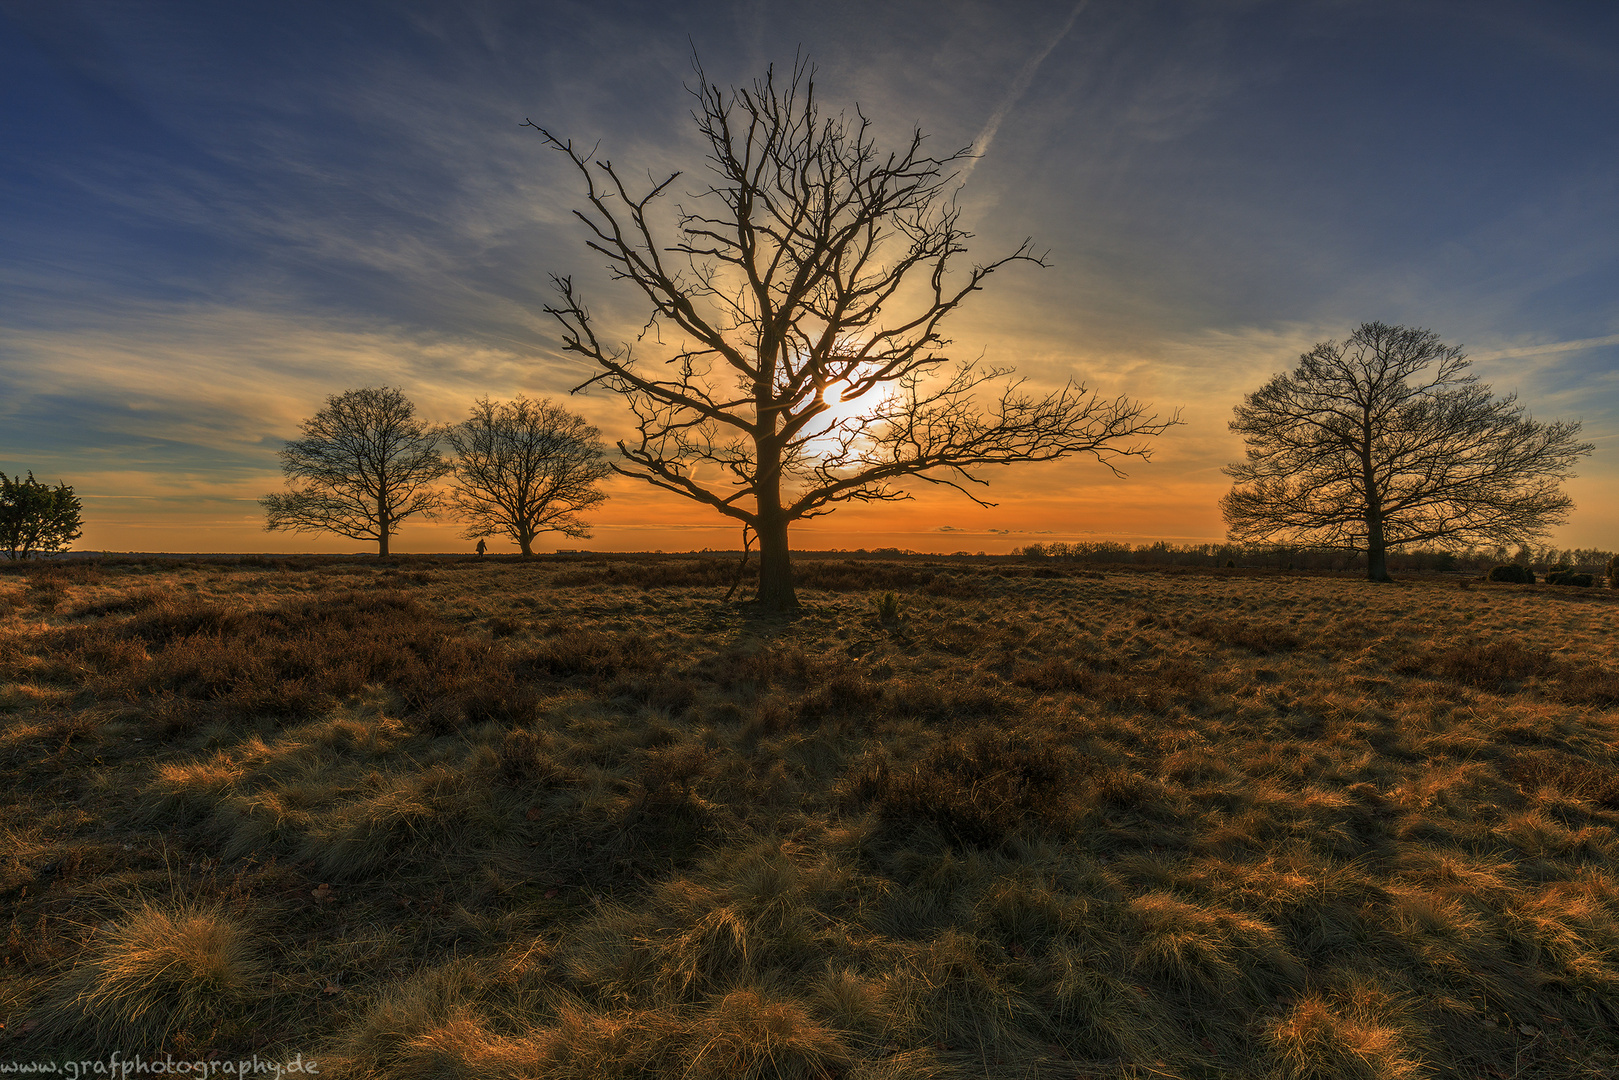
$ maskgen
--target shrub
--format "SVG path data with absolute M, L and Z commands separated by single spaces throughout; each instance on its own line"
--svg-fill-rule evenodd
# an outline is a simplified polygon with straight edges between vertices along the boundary
M 104 617 L 110 615 L 123 615 L 144 611 L 162 604 L 171 596 L 168 591 L 155 587 L 144 587 L 106 599 L 81 605 L 71 613 L 77 617 Z
M 857 716 L 872 712 L 883 700 L 883 688 L 857 670 L 828 668 L 824 680 L 807 692 L 798 702 L 798 713 L 805 720 L 815 720 L 839 716 Z
M 998 847 L 1030 823 L 1061 832 L 1070 818 L 1069 792 L 1076 779 L 1088 771 L 1089 761 L 1070 747 L 1043 739 L 1038 741 L 988 725 L 980 725 L 927 751 L 909 772 L 897 768 L 885 750 L 874 751 L 846 787 L 846 798 L 855 805 L 873 807 L 892 825 L 932 824 L 958 846 Z
M 1037 663 L 1023 663 L 1014 670 L 1011 681 L 1015 684 L 1027 687 L 1038 693 L 1051 693 L 1058 692 L 1085 693 L 1091 691 L 1097 681 L 1093 672 L 1061 657 L 1051 656 Z
M 1225 619 L 1200 619 L 1189 624 L 1186 629 L 1193 635 L 1216 643 L 1242 648 L 1260 655 L 1298 650 L 1302 644 L 1298 636 L 1286 627 L 1275 622 L 1253 622 Z
M 626 673 L 654 674 L 660 672 L 664 666 L 654 643 L 644 635 L 636 633 L 610 634 L 602 631 L 574 628 L 544 642 L 525 656 L 526 663 L 536 671 L 553 677 L 590 676 L 607 679 Z
M 876 614 L 880 622 L 884 624 L 891 624 L 897 622 L 899 618 L 899 605 L 896 593 L 889 591 L 883 594 L 875 603 Z
M 60 577 L 53 575 L 38 575 L 31 578 L 27 587 L 27 594 L 39 611 L 54 612 L 67 595 L 65 585 Z
M 1594 582 L 1593 574 L 1585 573 L 1577 573 L 1566 569 L 1549 574 L 1546 579 L 1548 584 L 1582 587 L 1591 587 Z
M 510 785 L 520 787 L 551 788 L 574 782 L 578 778 L 574 772 L 557 761 L 546 741 L 529 730 L 520 728 L 507 732 L 499 749 L 495 767 L 498 778 Z
M 1502 767 L 1503 774 L 1519 784 L 1525 792 L 1531 794 L 1540 787 L 1550 787 L 1566 797 L 1588 799 L 1604 809 L 1619 809 L 1619 769 L 1605 762 L 1594 762 L 1563 751 L 1536 750 L 1516 753 Z
M 936 570 L 883 562 L 850 559 L 846 560 L 806 560 L 794 565 L 795 578 L 801 587 L 840 592 L 926 587 L 940 576 Z
M 380 589 L 254 611 L 187 598 L 147 602 L 131 618 L 76 628 L 61 639 L 77 672 L 100 697 L 202 702 L 240 714 L 292 718 L 310 716 L 369 685 L 384 684 L 397 691 L 410 711 L 427 718 L 431 729 L 442 734 L 468 721 L 495 719 L 523 722 L 532 717 L 538 698 L 511 657 L 487 639 L 476 639 L 400 591 Z
M 1509 689 L 1511 684 L 1531 676 L 1548 676 L 1559 672 L 1559 666 L 1548 650 L 1527 647 L 1510 638 L 1469 644 L 1450 649 L 1402 659 L 1393 666 L 1401 674 L 1429 674 L 1468 685 L 1483 687 L 1499 691 Z
M 737 576 L 734 563 L 717 559 L 706 558 L 588 564 L 557 573 L 551 582 L 557 587 L 618 586 L 638 587 L 643 589 L 724 587 L 730 585 Z M 749 577 L 756 579 L 756 572 Z
M 0 548 L 10 560 L 25 560 L 36 554 L 48 554 L 65 550 L 70 542 L 80 536 L 80 502 L 70 486 L 61 483 L 54 489 L 37 482 L 30 471 L 25 482 L 21 476 L 13 478 L 0 471 Z
M 1529 584 L 1535 583 L 1535 575 L 1528 568 L 1516 563 L 1497 565 L 1489 572 L 1488 580 L 1498 582 Z
M 1607 565 L 1606 573 L 1609 588 L 1619 589 L 1619 554 L 1615 554 L 1610 559 Z

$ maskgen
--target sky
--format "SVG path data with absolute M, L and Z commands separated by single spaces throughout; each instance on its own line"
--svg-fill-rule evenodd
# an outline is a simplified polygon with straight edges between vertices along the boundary
M 1580 419 L 1594 451 L 1567 487 L 1578 507 L 1551 539 L 1563 547 L 1619 548 L 1619 4 L 1541 0 L 953 2 L 949 0 L 592 3 L 0 0 L 0 469 L 70 483 L 83 500 L 83 549 L 118 551 L 354 551 L 365 545 L 333 535 L 265 533 L 258 498 L 283 486 L 277 451 L 330 396 L 356 386 L 400 386 L 431 423 L 458 421 L 477 397 L 551 397 L 586 417 L 612 442 L 630 433 L 623 401 L 600 389 L 568 396 L 591 373 L 561 350 L 549 275 L 572 274 L 603 325 L 633 337 L 647 315 L 584 246 L 579 178 L 524 120 L 592 147 L 630 175 L 701 183 L 704 147 L 691 119 L 692 52 L 715 82 L 736 86 L 807 55 L 826 107 L 863 111 L 885 147 L 921 128 L 937 151 L 977 150 L 955 182 L 974 260 L 991 260 L 1031 237 L 1051 265 L 1000 272 L 947 323 L 955 355 L 1013 367 L 1037 389 L 1076 380 L 1108 397 L 1125 394 L 1183 418 L 1119 479 L 1085 458 L 988 470 L 990 508 L 922 483 L 911 502 L 850 507 L 795 527 L 793 547 L 1003 552 L 1035 541 L 1203 542 L 1223 539 L 1218 503 L 1243 444 L 1227 427 L 1234 405 L 1313 346 L 1372 320 L 1427 328 L 1468 353 L 1480 378 L 1540 419 Z M 740 546 L 731 522 L 627 478 L 613 479 L 589 539 L 542 538 L 537 549 L 686 550 Z M 395 551 L 467 550 L 453 521 L 404 523 Z

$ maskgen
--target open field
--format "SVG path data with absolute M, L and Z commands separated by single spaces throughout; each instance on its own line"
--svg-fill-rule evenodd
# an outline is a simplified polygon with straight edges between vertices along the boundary
M 1010 563 L 802 562 L 799 618 L 767 619 L 721 602 L 735 565 L 697 560 L 405 560 L 34 565 L 0 575 L 0 897 L 8 926 L 0 984 L 0 1064 L 124 1054 L 317 1059 L 323 1075 L 406 1077 L 944 1078 L 949 1077 L 1619 1077 L 1619 593 L 1430 579 L 1379 587 L 1352 578 L 1275 573 L 1076 571 Z M 891 590 L 898 617 L 879 619 L 877 599 Z

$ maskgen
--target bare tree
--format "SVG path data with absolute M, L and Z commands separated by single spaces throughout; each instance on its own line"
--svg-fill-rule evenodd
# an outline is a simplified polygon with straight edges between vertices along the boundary
M 415 418 L 415 406 L 396 388 L 358 388 L 328 397 L 326 407 L 301 425 L 303 438 L 288 441 L 280 455 L 288 482 L 303 482 L 287 492 L 268 495 L 259 502 L 266 510 L 266 529 L 304 532 L 327 531 L 355 539 L 376 539 L 380 555 L 389 555 L 390 539 L 400 521 L 414 514 L 432 515 L 443 499 L 430 485 L 451 470 L 436 448 L 442 433 Z
M 560 301 L 546 310 L 562 325 L 564 347 L 595 365 L 593 378 L 626 397 L 639 435 L 618 445 L 624 461 L 614 469 L 712 508 L 758 536 L 761 563 L 758 600 L 769 609 L 796 607 L 788 542 L 789 523 L 829 512 L 845 502 L 906 499 L 898 483 L 909 477 L 956 488 L 985 506 L 965 485 L 984 483 L 973 468 L 1090 454 L 1103 464 L 1148 453 L 1140 440 L 1170 426 L 1125 397 L 1107 401 L 1075 384 L 1035 397 L 1010 380 L 985 409 L 976 403 L 979 389 L 1011 371 L 948 358 L 940 324 L 995 272 L 1013 263 L 1045 264 L 1027 242 L 1000 259 L 957 269 L 969 237 L 947 192 L 953 166 L 969 152 L 930 157 L 919 130 L 900 151 L 878 151 L 866 116 L 821 116 L 811 69 L 799 63 L 784 86 L 771 70 L 750 88 L 724 92 L 697 69 L 695 122 L 708 144 L 710 179 L 664 226 L 654 220 L 655 202 L 669 191 L 679 172 L 632 192 L 621 170 L 538 127 L 549 144 L 568 155 L 584 179 L 589 208 L 577 212 L 615 277 L 639 288 L 651 317 L 636 343 L 606 341 L 569 277 L 555 278 Z M 656 354 L 647 364 L 636 346 Z
M 534 402 L 521 397 L 509 402 L 477 401 L 468 419 L 445 432 L 454 453 L 455 484 L 449 502 L 470 523 L 463 536 L 473 538 L 502 534 L 517 542 L 523 556 L 532 556 L 532 542 L 541 532 L 556 531 L 575 538 L 590 535 L 581 513 L 603 502 L 608 497 L 595 486 L 612 471 L 604 459 L 599 431 L 581 418 L 547 401 Z
M 1367 552 L 1369 579 L 1387 582 L 1386 551 L 1392 547 L 1431 543 L 1458 549 L 1472 543 L 1523 544 L 1562 522 L 1573 505 L 1560 486 L 1591 445 L 1578 443 L 1579 422 L 1538 423 L 1526 416 L 1513 395 L 1497 399 L 1466 370 L 1470 365 L 1460 348 L 1444 345 L 1433 332 L 1374 323 L 1360 325 L 1345 343 L 1326 342 L 1303 354 L 1295 371 L 1276 376 L 1237 407 L 1230 427 L 1247 441 L 1246 460 L 1225 468 L 1236 484 L 1221 502 L 1232 540 L 1251 541 L 1275 539 Z

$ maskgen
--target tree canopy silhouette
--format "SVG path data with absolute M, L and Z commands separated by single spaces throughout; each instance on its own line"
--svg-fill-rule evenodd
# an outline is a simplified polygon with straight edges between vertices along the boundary
M 64 550 L 70 542 L 81 535 L 81 504 L 70 486 L 60 483 L 54 488 L 39 483 L 30 471 L 25 481 L 20 475 L 14 478 L 0 471 L 0 548 L 10 560 L 26 559 L 36 554 L 49 554 Z
M 842 504 L 908 498 L 900 482 L 913 478 L 971 493 L 976 467 L 1055 459 L 1086 452 L 1111 468 L 1119 457 L 1148 456 L 1143 439 L 1169 427 L 1129 398 L 1106 400 L 1076 384 L 1037 396 L 1010 379 L 982 405 L 979 391 L 1011 374 L 1010 369 L 950 359 L 941 324 L 994 273 L 1013 264 L 1046 265 L 1028 241 L 999 259 L 961 267 L 969 234 L 949 193 L 952 170 L 970 151 L 932 157 L 919 130 L 898 150 L 879 150 L 865 115 L 822 115 L 810 66 L 799 62 L 783 84 L 771 69 L 749 88 L 722 90 L 697 67 L 694 119 L 707 145 L 709 180 L 663 220 L 656 210 L 681 173 L 634 187 L 618 167 L 533 124 L 550 145 L 566 154 L 583 178 L 588 207 L 576 212 L 615 277 L 637 288 L 650 316 L 636 342 L 616 341 L 588 309 L 570 277 L 555 277 L 559 300 L 546 310 L 561 324 L 564 348 L 589 360 L 597 372 L 579 388 L 598 382 L 625 396 L 636 424 L 636 437 L 619 442 L 618 471 L 707 506 L 758 536 L 761 563 L 758 600 L 771 610 L 796 606 L 788 541 L 789 523 L 830 512 Z
M 1302 355 L 1296 370 L 1276 376 L 1237 406 L 1230 427 L 1247 441 L 1245 460 L 1224 469 L 1236 482 L 1220 504 L 1233 541 L 1273 540 L 1365 551 L 1371 581 L 1388 581 L 1387 549 L 1415 544 L 1525 543 L 1564 521 L 1572 504 L 1560 485 L 1591 445 L 1577 442 L 1579 422 L 1538 423 L 1525 415 L 1514 394 L 1498 399 L 1466 369 L 1471 365 L 1459 347 L 1447 346 L 1433 332 L 1372 322 L 1361 325 L 1343 344 L 1328 340 Z
M 415 407 L 398 388 L 357 388 L 327 398 L 326 407 L 301 425 L 303 438 L 287 441 L 280 457 L 292 490 L 268 495 L 259 501 L 266 511 L 266 529 L 306 532 L 328 531 L 354 539 L 377 540 L 379 555 L 388 556 L 391 537 L 400 521 L 415 514 L 432 514 L 442 503 L 442 495 L 429 486 L 451 470 L 436 448 L 442 433 L 415 418 Z
M 468 419 L 446 430 L 445 436 L 454 452 L 455 485 L 450 494 L 450 506 L 467 520 L 466 538 L 506 535 L 517 543 L 523 556 L 532 556 L 532 543 L 541 532 L 555 531 L 571 537 L 589 536 L 589 528 L 580 514 L 607 499 L 597 486 L 612 470 L 605 461 L 599 431 L 583 419 L 548 401 L 536 402 L 520 397 L 508 402 L 492 402 L 486 398 L 475 403 Z

